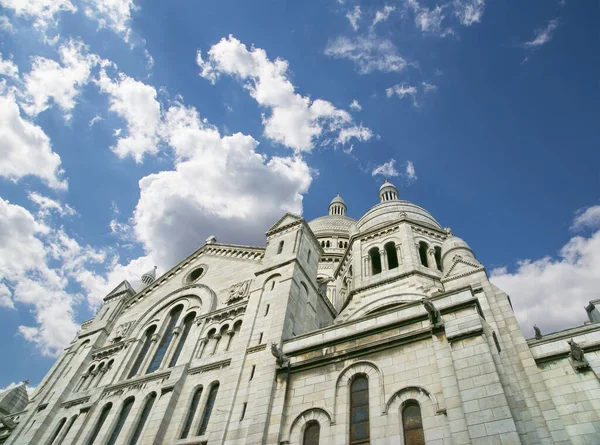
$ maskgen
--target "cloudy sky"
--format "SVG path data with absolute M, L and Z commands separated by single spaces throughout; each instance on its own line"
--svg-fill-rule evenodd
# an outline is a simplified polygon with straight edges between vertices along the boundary
M 284 2 L 256 0 L 143 2 L 139 0 L 0 0 L 0 337 L 10 365 L 0 366 L 0 388 L 28 377 L 37 385 L 62 349 L 72 340 L 81 322 L 92 317 L 107 292 L 124 278 L 134 282 L 155 264 L 163 272 L 214 234 L 223 242 L 263 245 L 265 230 L 287 210 L 310 219 L 324 214 L 336 191 L 346 199 L 349 215 L 358 218 L 377 202 L 377 189 L 386 176 L 399 187 L 401 198 L 418 203 L 469 243 L 496 283 L 509 292 L 526 336 L 535 322 L 545 333 L 584 322 L 586 301 L 600 297 L 600 59 L 600 8 L 597 3 L 559 0 L 399 0 L 379 1 L 331 0 Z

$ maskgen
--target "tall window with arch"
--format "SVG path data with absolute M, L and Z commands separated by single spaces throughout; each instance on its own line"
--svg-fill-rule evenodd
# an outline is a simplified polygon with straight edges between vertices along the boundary
M 67 420 L 64 416 L 59 422 L 58 424 L 47 443 L 48 445 L 52 445 L 54 444 L 62 429 Z
M 143 344 L 129 373 L 128 378 L 130 378 L 134 376 L 138 373 L 140 368 L 143 363 L 146 356 L 150 348 L 152 341 L 152 337 L 156 330 L 156 326 L 154 325 L 147 329 L 144 335 Z
M 393 269 L 398 267 L 399 263 L 398 259 L 396 246 L 394 242 L 390 241 L 384 245 L 384 250 L 385 248 L 388 264 L 388 269 Z
M 205 434 L 208 428 L 209 423 L 212 412 L 216 399 L 219 387 L 219 383 L 215 383 L 211 388 L 209 393 L 202 417 L 199 430 L 197 435 L 201 436 Z
M 279 242 L 277 254 L 281 254 L 283 250 L 284 245 L 284 241 L 282 240 Z
M 319 445 L 320 431 L 320 424 L 315 420 L 310 420 L 305 426 L 302 445 Z
M 103 408 L 91 434 L 86 443 L 86 445 L 93 445 L 108 416 L 110 412 L 112 407 L 112 403 L 107 403 Z
M 369 407 L 369 390 L 367 377 L 363 374 L 358 374 L 352 380 L 350 387 L 350 429 L 349 433 L 351 445 L 362 445 L 370 443 Z
M 106 445 L 115 445 L 120 434 L 123 428 L 133 405 L 135 398 L 133 397 L 128 397 L 124 402 L 118 417 L 117 422 L 113 428 L 112 432 Z
M 428 246 L 426 242 L 421 241 L 420 243 L 419 241 L 419 253 L 420 261 L 423 266 L 428 267 L 428 263 L 427 256 Z
M 419 404 L 415 401 L 409 401 L 404 407 L 402 411 L 402 421 L 404 440 L 404 445 L 425 445 L 424 432 L 422 422 L 421 412 Z
M 188 409 L 187 415 L 180 435 L 180 439 L 184 439 L 188 437 L 196 412 L 197 412 L 200 400 L 203 390 L 204 389 L 200 386 L 195 391 L 189 408 Z
M 442 271 L 441 252 L 441 247 L 437 246 L 434 249 L 434 253 L 436 264 L 437 267 L 439 271 Z
M 70 418 L 60 436 L 56 442 L 58 444 L 62 444 L 63 441 L 67 436 L 74 423 L 78 416 L 77 413 Z
M 375 275 L 381 273 L 382 269 L 380 253 L 379 248 L 375 247 L 374 247 L 369 250 L 369 256 L 371 264 L 371 269 L 372 275 Z
M 136 424 L 134 432 L 130 441 L 128 445 L 137 445 L 148 419 L 155 401 L 156 399 L 156 393 L 152 391 L 146 399 L 142 412 L 139 419 Z
M 185 344 L 190 331 L 193 325 L 196 315 L 193 311 L 185 317 L 183 324 L 183 329 L 174 352 L 172 356 L 169 364 L 169 368 L 176 366 L 178 360 Z
M 160 367 L 166 353 L 173 338 L 173 331 L 177 324 L 184 306 L 179 305 L 174 308 L 171 311 L 168 318 L 168 323 L 154 356 L 146 372 L 146 374 L 152 373 Z

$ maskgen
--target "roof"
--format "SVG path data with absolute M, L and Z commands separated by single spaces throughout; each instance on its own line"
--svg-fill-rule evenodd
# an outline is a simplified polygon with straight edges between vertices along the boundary
M 29 401 L 25 381 L 23 383 L 10 389 L 8 389 L 0 393 L 0 414 L 7 415 L 21 411 L 26 407 Z
M 357 222 L 354 219 L 343 215 L 327 215 L 315 219 L 309 222 L 308 225 L 316 236 L 326 233 L 337 233 L 349 235 L 351 226 Z

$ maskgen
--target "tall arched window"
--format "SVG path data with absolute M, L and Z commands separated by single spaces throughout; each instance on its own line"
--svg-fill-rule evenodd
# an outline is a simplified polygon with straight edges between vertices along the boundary
M 210 391 L 203 414 L 198 434 L 201 436 L 205 434 L 207 430 L 210 418 L 216 399 L 219 387 L 219 383 L 215 383 L 211 388 Z
M 399 263 L 397 253 L 396 246 L 394 242 L 387 242 L 384 247 L 386 252 L 386 253 L 388 264 L 388 269 L 392 269 L 397 268 Z
M 177 362 L 185 344 L 186 340 L 193 325 L 194 319 L 195 321 L 196 314 L 192 312 L 185 317 L 184 322 L 184 326 L 182 332 L 175 350 L 169 364 L 169 368 L 176 366 Z
M 428 246 L 426 242 L 421 241 L 420 243 L 419 241 L 419 253 L 421 264 L 426 267 L 428 267 L 427 254 Z
M 435 254 L 436 265 L 439 271 L 442 271 L 441 252 L 441 249 L 438 245 L 434 248 Z
M 284 243 L 283 239 L 282 241 L 279 242 L 277 254 L 281 254 L 283 249 Z
M 160 366 L 171 342 L 173 338 L 173 331 L 177 324 L 184 306 L 179 305 L 172 309 L 169 315 L 169 320 L 158 347 L 154 356 L 146 372 L 146 374 L 156 371 Z
M 55 429 L 48 442 L 47 441 L 48 445 L 52 445 L 53 444 L 60 433 L 67 419 L 64 416 L 59 422 L 59 423 Z
M 137 444 L 142 433 L 145 425 L 150 414 L 154 403 L 156 399 L 156 393 L 152 392 L 147 398 L 145 403 L 141 414 L 136 426 L 132 437 L 128 445 L 137 445 Z
M 421 411 L 417 402 L 413 401 L 407 403 L 402 412 L 402 417 L 404 437 L 404 445 L 425 445 L 424 433 L 422 423 Z
M 198 409 L 199 404 L 203 389 L 202 387 L 198 387 L 194 393 L 185 421 L 180 437 L 180 439 L 184 439 L 188 437 L 195 415 Z
M 106 445 L 115 445 L 116 442 L 121 432 L 133 405 L 135 398 L 133 397 L 128 397 L 124 402 L 116 424 L 114 427 L 109 439 Z
M 369 257 L 370 257 L 372 273 L 373 275 L 381 273 L 382 269 L 379 248 L 375 247 L 369 250 Z
M 156 326 L 154 325 L 147 329 L 145 334 L 143 344 L 141 349 L 128 376 L 128 378 L 135 376 L 138 372 L 148 352 L 152 342 L 152 337 L 156 330 Z
M 369 418 L 369 398 L 368 379 L 363 373 L 353 378 L 350 388 L 350 445 L 369 444 L 370 437 Z
M 307 422 L 304 432 L 303 441 L 302 445 L 319 445 L 320 427 L 319 423 L 314 420 Z
M 62 444 L 63 440 L 65 439 L 74 423 L 78 416 L 77 413 L 76 415 L 72 416 L 67 423 L 57 442 L 57 444 Z
M 108 403 L 103 407 L 98 420 L 86 444 L 89 445 L 93 445 L 109 414 L 112 407 L 112 403 Z

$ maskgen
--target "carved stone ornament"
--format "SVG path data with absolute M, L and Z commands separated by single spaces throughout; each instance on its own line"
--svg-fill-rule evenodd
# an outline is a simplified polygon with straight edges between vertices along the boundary
M 228 298 L 225 304 L 231 304 L 243 299 L 247 296 L 249 288 L 250 280 L 246 280 L 248 281 L 243 281 L 235 284 L 228 289 Z
M 581 346 L 572 339 L 567 342 L 570 347 L 570 358 L 573 366 L 575 370 L 579 370 L 584 369 L 589 367 L 589 364 L 587 360 L 584 355 L 584 352 Z
M 127 334 L 130 328 L 133 324 L 133 320 L 119 325 L 116 329 L 114 338 L 112 340 L 113 342 L 117 342 L 124 338 Z
M 535 325 L 534 325 L 535 339 L 539 339 L 538 340 L 542 338 L 542 335 L 540 329 Z
M 440 311 L 433 304 L 430 300 L 426 298 L 422 298 L 421 303 L 424 307 L 428 314 L 429 321 L 434 328 L 442 327 L 444 323 L 443 322 Z
M 281 368 L 285 366 L 289 366 L 290 362 L 289 358 L 284 354 L 282 350 L 275 342 L 271 343 L 271 351 L 272 355 L 276 358 L 276 362 L 278 367 Z

